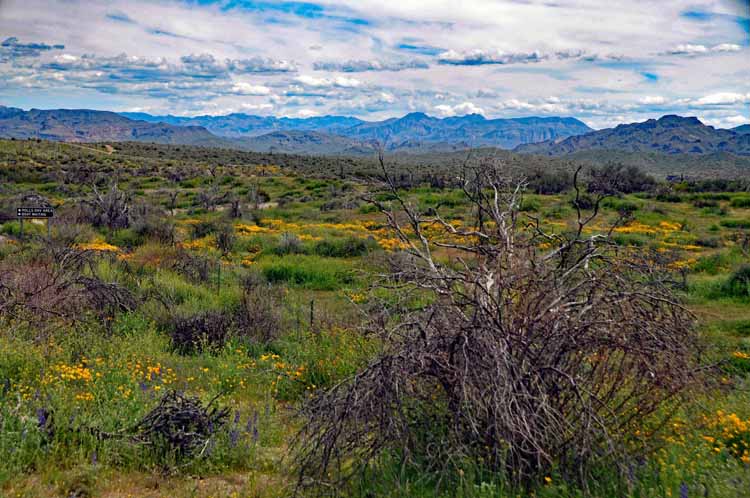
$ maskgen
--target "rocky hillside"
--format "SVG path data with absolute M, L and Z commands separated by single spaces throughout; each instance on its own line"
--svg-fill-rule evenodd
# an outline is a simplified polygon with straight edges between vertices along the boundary
M 113 112 L 89 110 L 43 110 L 33 109 L 27 112 L 20 109 L 0 106 L 0 137 L 21 139 L 34 138 L 59 141 L 77 142 L 124 141 L 140 141 L 173 144 L 214 145 L 218 146 L 225 145 L 224 141 L 214 136 L 204 128 L 195 126 L 184 127 L 129 119 Z
M 750 135 L 730 130 L 719 129 L 705 125 L 695 117 L 684 117 L 673 115 L 668 115 L 658 119 L 650 119 L 644 122 L 620 125 L 614 128 L 601 130 L 560 140 L 550 140 L 539 143 L 520 145 L 515 149 L 516 152 L 558 156 L 593 150 L 612 150 L 630 152 L 658 152 L 666 154 L 710 154 L 724 152 L 739 155 L 750 155 Z

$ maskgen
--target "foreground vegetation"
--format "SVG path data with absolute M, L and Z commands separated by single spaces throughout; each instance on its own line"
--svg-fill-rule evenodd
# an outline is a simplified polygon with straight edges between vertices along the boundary
M 750 260 L 750 195 L 743 181 L 662 183 L 628 171 L 582 234 L 585 238 L 609 230 L 618 250 L 642 255 L 671 271 L 668 286 L 696 317 L 697 365 L 707 366 L 705 378 L 684 403 L 660 405 L 655 413 L 668 425 L 630 426 L 623 440 L 639 448 L 615 466 L 591 466 L 579 480 L 557 459 L 518 482 L 480 462 L 489 452 L 471 450 L 438 470 L 429 457 L 450 429 L 439 425 L 443 413 L 431 407 L 411 406 L 413 418 L 429 429 L 417 435 L 424 451 L 407 458 L 389 445 L 347 482 L 328 476 L 336 487 L 298 488 L 299 431 L 312 407 L 343 381 L 392 351 L 388 338 L 373 332 L 373 318 L 384 308 L 404 318 L 430 301 L 423 293 L 398 302 L 399 293 L 371 287 L 378 276 L 397 268 L 410 239 L 394 232 L 376 206 L 395 207 L 400 198 L 426 216 L 437 212 L 454 227 L 471 224 L 475 207 L 450 174 L 399 165 L 391 172 L 393 190 L 376 181 L 377 168 L 352 173 L 343 162 L 337 171 L 251 161 L 244 157 L 190 156 L 190 149 L 129 145 L 126 151 L 32 142 L 0 142 L 0 213 L 12 214 L 16 206 L 48 203 L 56 208 L 48 240 L 46 222 L 25 222 L 22 239 L 19 222 L 9 216 L 0 227 L 0 490 L 7 496 L 286 496 L 296 492 L 353 496 L 744 496 L 750 487 L 750 415 L 747 374 L 750 370 Z M 513 171 L 530 179 L 518 209 L 525 220 L 538 220 L 545 233 L 564 235 L 576 230 L 577 206 L 587 213 L 596 206 L 597 174 L 587 176 L 591 192 L 575 197 L 571 171 L 516 164 Z M 191 414 L 184 432 L 166 423 L 174 413 Z M 434 246 L 436 260 L 450 261 L 455 248 Z M 534 241 L 539 254 L 555 250 L 553 242 Z M 353 470 L 353 455 L 337 471 Z M 439 391 L 433 407 L 442 406 Z

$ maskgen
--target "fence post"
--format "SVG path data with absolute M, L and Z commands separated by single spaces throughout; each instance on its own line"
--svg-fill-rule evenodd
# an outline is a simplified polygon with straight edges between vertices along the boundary
M 217 294 L 220 294 L 221 280 L 221 258 L 217 258 Z
M 315 300 L 311 299 L 310 304 L 310 329 L 311 333 L 313 331 L 314 317 L 314 301 Z

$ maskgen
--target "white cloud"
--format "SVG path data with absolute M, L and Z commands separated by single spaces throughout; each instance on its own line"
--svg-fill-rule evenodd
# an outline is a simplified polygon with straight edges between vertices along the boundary
M 289 116 L 292 117 L 307 118 L 317 116 L 319 113 L 313 110 L 307 109 L 299 109 L 293 116 Z
M 724 43 L 712 47 L 712 52 L 737 52 L 741 50 L 741 46 L 736 44 Z
M 438 62 L 442 64 L 474 66 L 475 65 L 489 65 L 496 64 L 500 65 L 536 63 L 548 60 L 559 60 L 581 58 L 585 56 L 584 52 L 580 50 L 574 51 L 561 51 L 550 53 L 543 53 L 539 51 L 525 52 L 509 52 L 498 49 L 474 49 L 470 50 L 450 50 L 443 52 L 438 55 Z M 592 58 L 596 58 L 596 56 L 588 56 Z
M 666 103 L 666 99 L 662 96 L 647 96 L 642 98 L 637 101 L 641 104 L 646 105 L 662 105 Z
M 717 106 L 750 103 L 750 93 L 745 94 L 730 92 L 721 92 L 708 95 L 700 98 L 694 101 L 694 104 L 700 106 Z
M 275 107 L 271 104 L 267 103 L 257 104 L 244 103 L 239 106 L 246 111 L 268 111 L 273 109 Z
M 314 87 L 318 87 L 322 88 L 327 87 L 355 88 L 361 86 L 362 82 L 358 79 L 339 76 L 332 78 L 322 78 L 306 75 L 302 75 L 295 78 L 295 81 L 307 86 Z
M 379 95 L 381 101 L 388 104 L 392 104 L 396 102 L 396 98 L 391 94 L 387 92 L 381 92 Z
M 454 106 L 443 104 L 435 106 L 434 109 L 438 114 L 438 115 L 443 117 L 456 116 L 462 116 L 470 114 L 484 114 L 486 111 L 470 102 L 465 102 Z
M 382 61 L 380 60 L 351 60 L 342 62 L 323 62 L 319 61 L 315 62 L 313 66 L 316 71 L 347 72 L 387 71 L 401 71 L 411 69 L 426 69 L 430 66 L 426 62 L 419 60 Z
M 740 115 L 734 115 L 736 116 L 732 116 L 725 118 L 725 121 L 729 124 L 735 126 L 739 126 L 745 124 L 749 124 L 750 122 L 750 118 L 746 116 Z
M 271 92 L 270 88 L 262 85 L 255 85 L 245 82 L 236 82 L 232 87 L 232 92 L 242 95 L 251 95 L 258 96 L 269 95 Z
M 702 44 L 681 44 L 670 50 L 664 53 L 667 55 L 685 55 L 690 56 L 703 55 L 713 53 L 739 52 L 742 49 L 740 45 L 729 43 L 722 43 L 710 47 Z

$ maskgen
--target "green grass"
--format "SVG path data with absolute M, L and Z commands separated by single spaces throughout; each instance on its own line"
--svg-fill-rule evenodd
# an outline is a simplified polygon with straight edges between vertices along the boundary
M 272 283 L 282 283 L 314 290 L 330 291 L 339 289 L 353 284 L 355 280 L 354 273 L 348 264 L 342 263 L 341 259 L 302 255 L 291 255 L 283 257 L 271 256 L 263 258 L 258 264 L 265 277 Z

